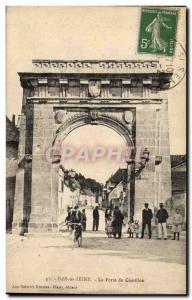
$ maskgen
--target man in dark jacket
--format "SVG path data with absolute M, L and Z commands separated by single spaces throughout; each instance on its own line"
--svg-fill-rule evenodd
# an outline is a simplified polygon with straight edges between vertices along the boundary
M 144 232 L 147 224 L 148 228 L 149 239 L 151 239 L 152 232 L 151 229 L 151 221 L 153 217 L 153 215 L 152 211 L 149 207 L 148 203 L 145 203 L 144 205 L 145 207 L 142 212 L 142 233 L 141 238 L 145 237 L 144 236 Z
M 114 235 L 115 239 L 117 234 L 118 236 L 118 238 L 121 239 L 122 233 L 122 229 L 123 221 L 124 217 L 120 210 L 118 206 L 116 206 L 114 210 L 114 216 L 113 225 L 112 225 L 114 228 Z
M 82 223 L 82 214 L 79 208 L 79 206 L 75 206 L 74 209 L 74 210 L 71 216 L 71 222 L 74 223 Z
M 164 240 L 167 240 L 167 232 L 166 223 L 169 216 L 167 210 L 163 208 L 163 203 L 160 203 L 160 208 L 157 212 L 156 217 L 158 221 L 158 239 L 161 239 L 163 234 L 164 237 Z
M 99 223 L 99 212 L 98 207 L 97 205 L 93 211 L 93 230 L 94 232 L 96 228 L 96 231 L 98 231 Z
M 87 218 L 86 214 L 85 209 L 82 209 L 82 225 L 83 231 L 86 231 L 86 224 Z

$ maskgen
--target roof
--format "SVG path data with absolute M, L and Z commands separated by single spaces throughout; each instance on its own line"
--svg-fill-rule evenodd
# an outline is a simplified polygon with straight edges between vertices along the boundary
M 172 172 L 177 172 L 175 171 L 180 172 L 186 172 L 186 162 L 184 162 L 180 163 L 180 164 L 175 166 L 172 168 Z
M 114 175 L 111 176 L 107 182 L 107 184 L 110 180 L 111 183 L 117 184 L 121 181 L 126 182 L 127 180 L 127 169 L 124 169 L 120 168 L 122 169 L 119 168 Z
M 89 196 L 95 196 L 95 194 L 90 190 L 84 189 L 81 193 L 81 194 Z
M 16 127 L 14 123 L 10 121 L 8 117 L 6 115 L 6 142 L 17 142 L 18 144 L 19 140 L 19 131 Z
M 171 168 L 173 168 L 183 163 L 187 164 L 186 163 L 186 155 L 172 155 L 170 156 L 171 160 Z

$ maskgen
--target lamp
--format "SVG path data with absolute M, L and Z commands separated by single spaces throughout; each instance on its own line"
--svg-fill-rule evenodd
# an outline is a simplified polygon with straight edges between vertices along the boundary
M 145 147 L 142 154 L 141 159 L 145 159 L 147 163 L 149 160 L 149 155 L 150 153 L 147 147 Z

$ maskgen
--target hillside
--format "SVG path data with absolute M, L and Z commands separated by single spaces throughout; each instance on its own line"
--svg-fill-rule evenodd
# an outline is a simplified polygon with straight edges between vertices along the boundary
M 101 195 L 102 193 L 102 191 L 103 185 L 95 180 L 96 179 L 88 178 L 87 178 L 80 173 L 76 173 L 75 171 L 71 169 L 72 170 L 65 170 L 65 184 L 73 191 L 78 188 L 83 192 L 83 191 L 88 190 L 92 192 L 93 194 L 97 195 Z

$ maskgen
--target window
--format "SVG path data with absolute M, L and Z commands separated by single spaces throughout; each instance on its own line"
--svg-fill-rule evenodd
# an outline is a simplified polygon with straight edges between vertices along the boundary
M 122 84 L 121 80 L 111 80 L 110 91 L 111 89 L 111 95 L 114 97 L 121 97 L 122 95 Z

